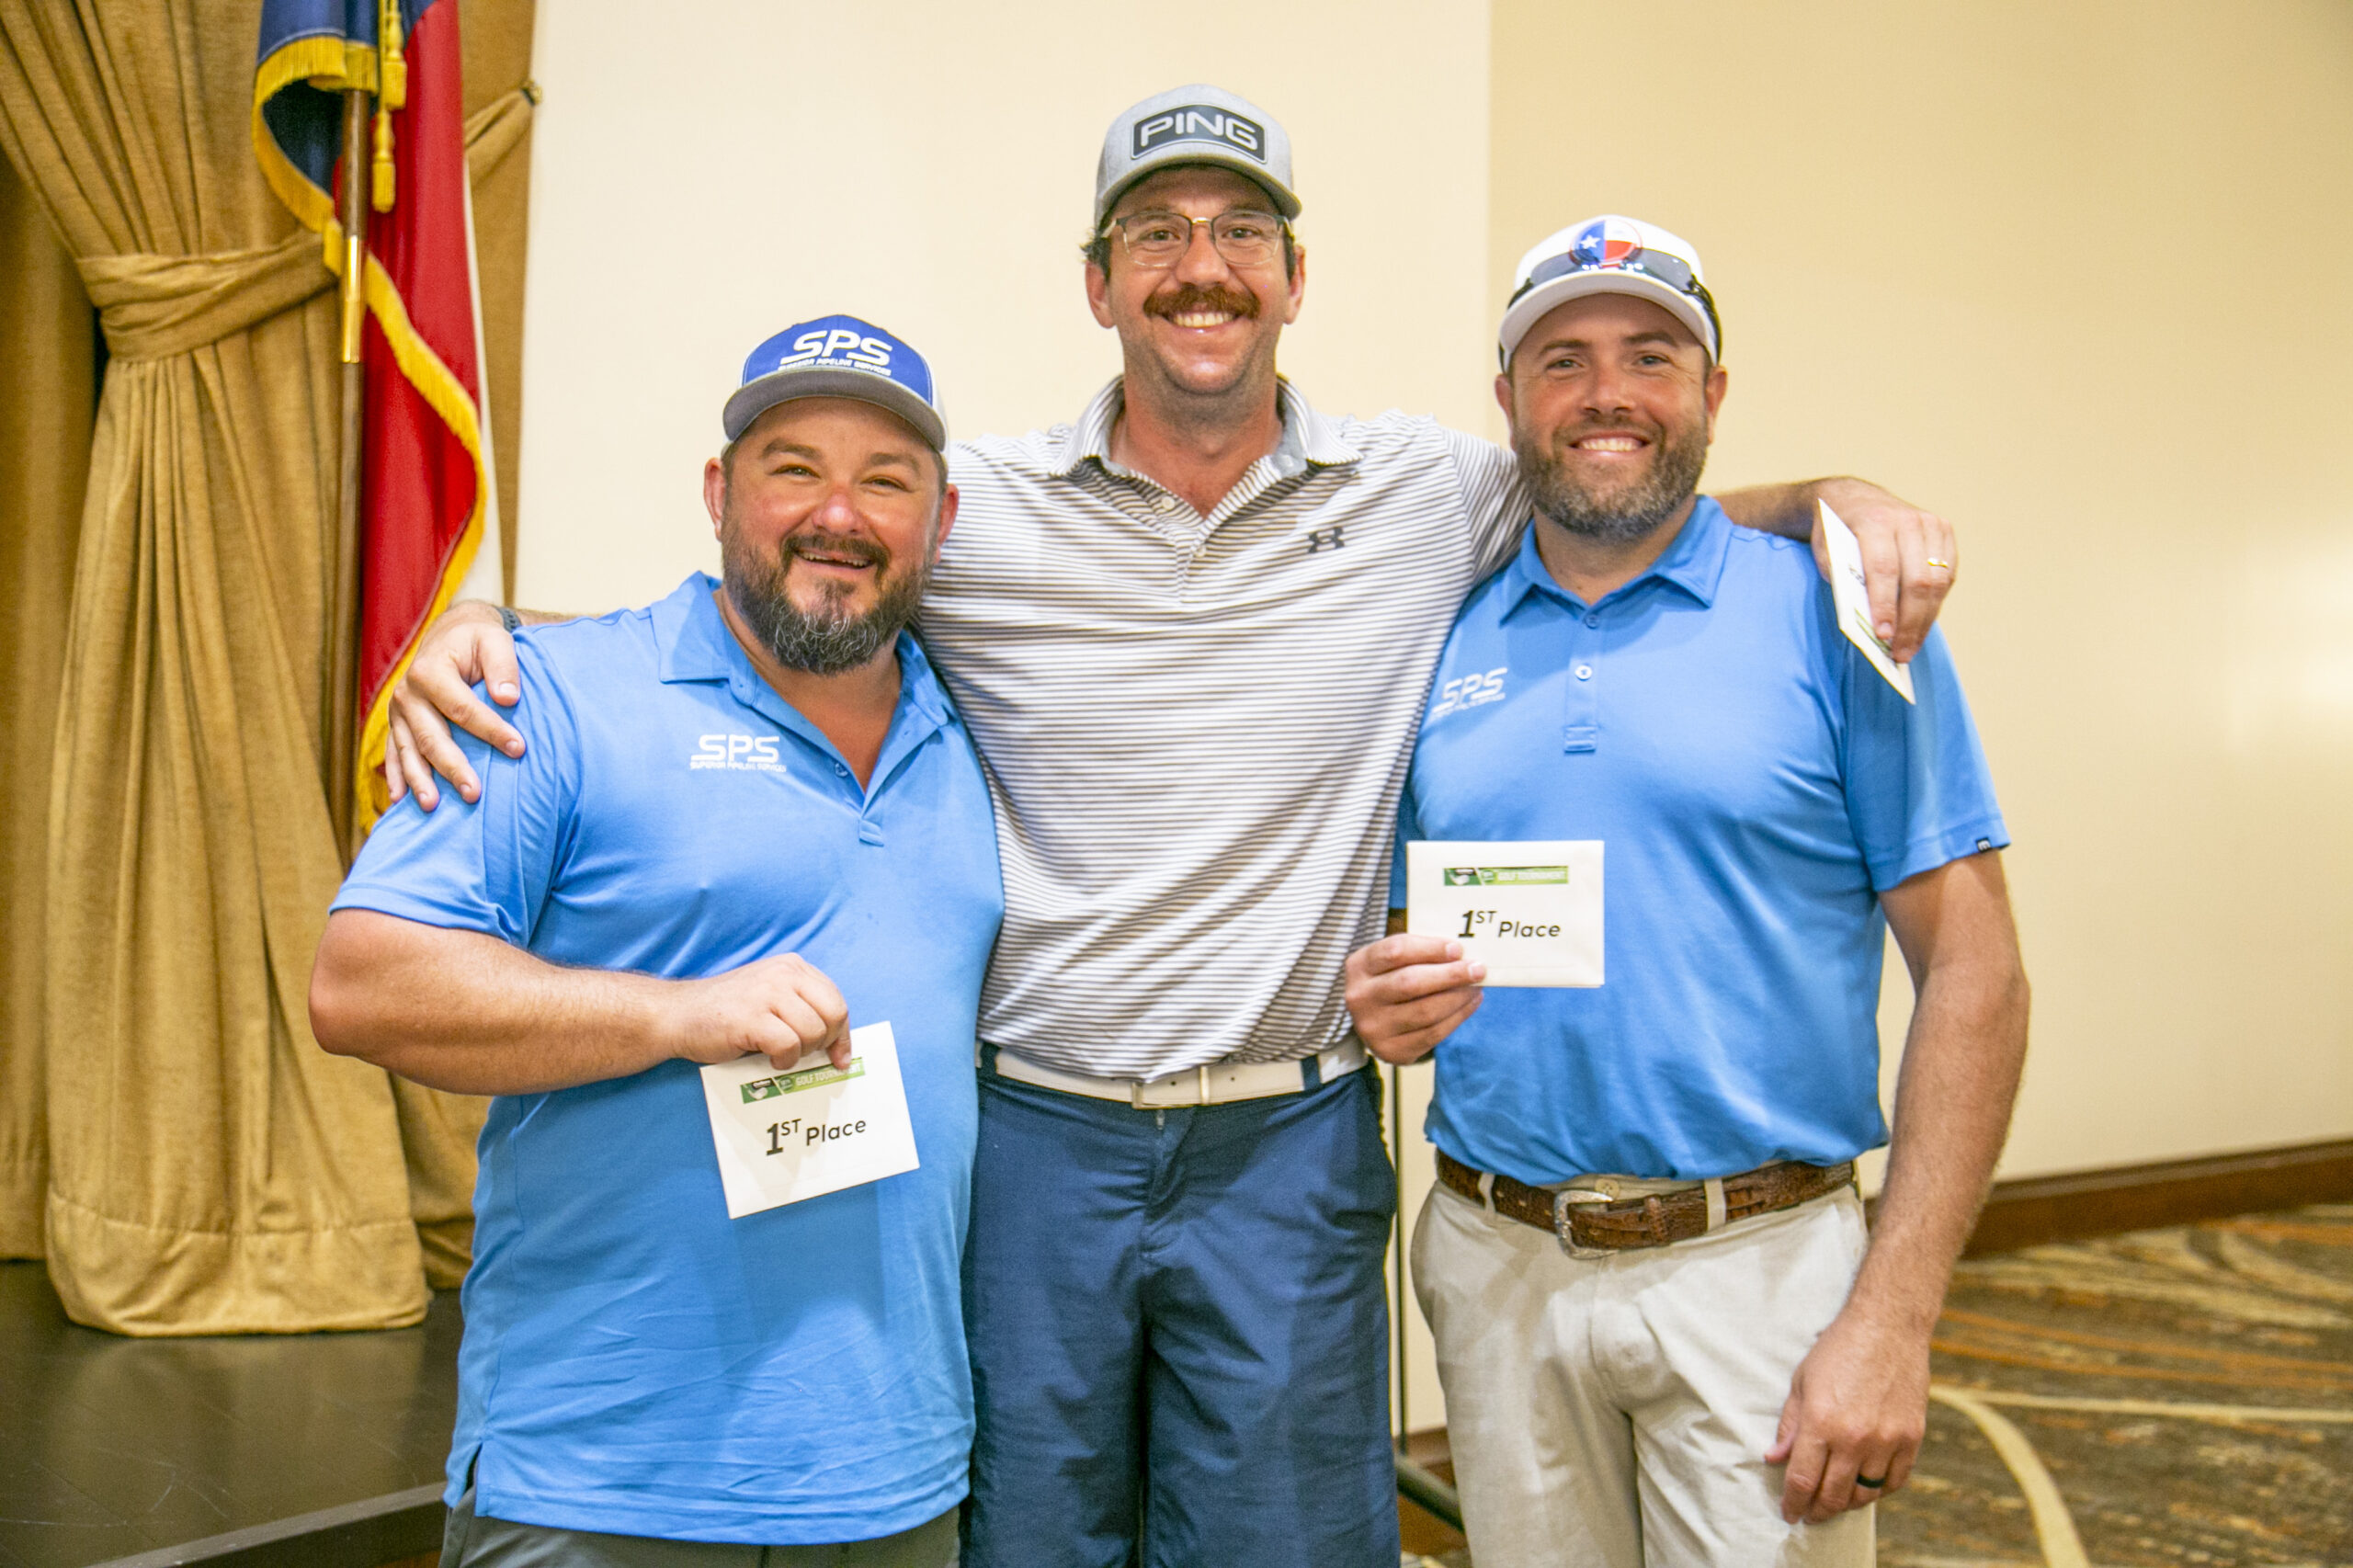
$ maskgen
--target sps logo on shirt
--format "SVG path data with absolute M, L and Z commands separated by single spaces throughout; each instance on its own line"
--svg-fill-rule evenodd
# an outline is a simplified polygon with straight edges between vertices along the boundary
M 688 757 L 689 769 L 750 770 L 779 773 L 786 771 L 779 754 L 779 738 L 735 733 L 707 733 L 699 737 L 697 750 Z
M 1474 707 L 1503 700 L 1506 695 L 1502 679 L 1508 672 L 1508 666 L 1498 666 L 1487 672 L 1458 677 L 1446 682 L 1440 688 L 1438 700 L 1430 710 L 1427 720 L 1434 722 L 1449 714 Z

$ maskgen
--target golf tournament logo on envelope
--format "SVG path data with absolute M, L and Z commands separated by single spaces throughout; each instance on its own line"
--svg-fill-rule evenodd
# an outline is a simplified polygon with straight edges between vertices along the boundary
M 854 1056 L 847 1069 L 834 1068 L 829 1062 L 823 1067 L 790 1072 L 755 1080 L 741 1085 L 742 1098 L 745 1104 L 864 1075 L 863 1058 Z
M 1505 886 L 1566 884 L 1570 879 L 1567 866 L 1511 866 L 1507 867 L 1450 867 L 1443 869 L 1444 885 L 1449 887 Z

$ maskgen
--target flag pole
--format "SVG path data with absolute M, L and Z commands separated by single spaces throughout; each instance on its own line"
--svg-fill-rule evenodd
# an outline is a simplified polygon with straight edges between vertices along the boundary
M 356 88 L 345 93 L 339 203 L 344 244 L 340 298 L 341 422 L 338 498 L 328 620 L 330 650 L 327 739 L 331 821 L 346 866 L 356 853 L 357 740 L 359 546 L 365 389 L 362 349 L 365 312 L 363 273 L 369 207 L 369 94 Z

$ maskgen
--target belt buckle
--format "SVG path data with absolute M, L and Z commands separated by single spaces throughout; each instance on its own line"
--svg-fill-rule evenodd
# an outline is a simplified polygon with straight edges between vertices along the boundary
M 1553 1192 L 1553 1225 L 1559 1245 L 1569 1257 L 1594 1260 L 1612 1256 L 1616 1249 L 1583 1246 L 1574 1242 L 1573 1229 L 1574 1209 L 1583 1206 L 1596 1206 L 1616 1201 L 1617 1194 L 1601 1188 L 1571 1185 Z

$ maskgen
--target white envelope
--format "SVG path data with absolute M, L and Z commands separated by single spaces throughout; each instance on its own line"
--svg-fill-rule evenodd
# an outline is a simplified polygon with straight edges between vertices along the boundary
M 1910 667 L 1893 661 L 1888 645 L 1878 637 L 1871 619 L 1859 542 L 1854 533 L 1825 502 L 1816 501 L 1831 562 L 1830 583 L 1834 596 L 1835 613 L 1842 631 L 1907 702 L 1916 703 Z
M 699 1069 L 730 1218 L 737 1218 L 919 1168 L 892 1029 L 887 1020 L 852 1030 L 850 1067 L 836 1070 L 822 1052 L 806 1056 L 790 1070 L 778 1069 L 766 1056 L 755 1055 Z
M 1586 841 L 1408 841 L 1407 846 L 1407 930 L 1412 933 L 1461 940 L 1467 957 L 1487 964 L 1486 986 L 1596 987 L 1604 983 L 1603 843 Z

